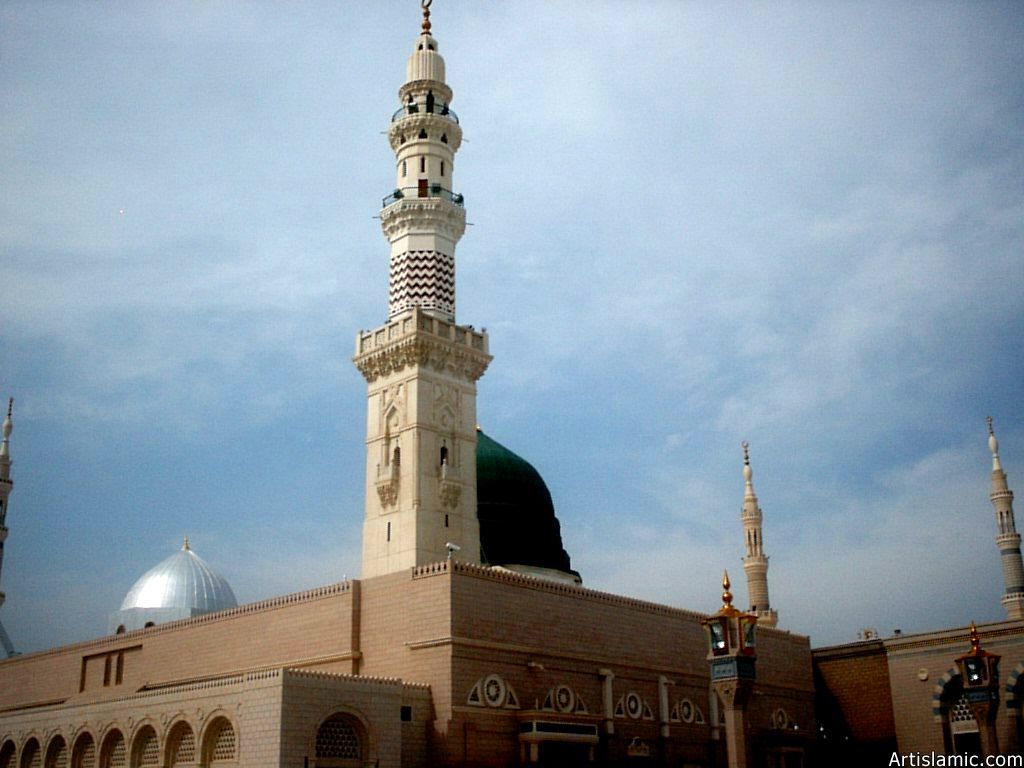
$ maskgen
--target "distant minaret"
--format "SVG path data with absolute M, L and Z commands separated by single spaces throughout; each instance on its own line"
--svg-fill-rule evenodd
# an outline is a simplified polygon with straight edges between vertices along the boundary
M 763 550 L 762 521 L 762 514 L 752 483 L 752 471 L 749 460 L 749 444 L 743 441 L 744 463 L 743 473 L 745 480 L 745 492 L 741 517 L 743 523 L 746 542 L 746 556 L 743 560 L 748 582 L 748 593 L 750 604 L 749 612 L 756 615 L 760 624 L 771 627 L 777 626 L 778 612 L 770 608 L 767 577 L 768 559 Z
M 1000 551 L 1005 587 L 1005 592 L 1001 600 L 1009 619 L 1024 619 L 1024 566 L 1020 549 L 1021 537 L 1016 531 L 1012 504 L 1013 492 L 1008 488 L 1006 475 L 1002 468 L 998 452 L 998 443 L 995 436 L 991 417 L 987 418 L 989 433 L 988 444 L 993 458 L 991 503 L 995 509 L 998 534 L 996 540 Z
M 10 456 L 9 439 L 13 428 L 12 413 L 14 400 L 10 397 L 6 417 L 2 425 L 2 443 L 0 443 L 0 579 L 2 579 L 2 572 L 4 545 L 8 532 L 5 522 L 9 498 L 13 485 L 10 475 L 10 470 L 12 462 Z M 8 657 L 15 656 L 15 651 L 0 621 L 0 652 Z M 0 589 L 0 607 L 5 602 L 5 593 Z
M 393 115 L 388 135 L 395 156 L 396 190 L 384 200 L 379 220 L 390 245 L 388 322 L 357 337 L 354 362 L 368 383 L 366 495 L 363 540 L 362 577 L 367 578 L 455 557 L 475 564 L 481 561 L 476 492 L 476 383 L 490 363 L 487 333 L 455 322 L 455 247 L 465 230 L 464 198 L 452 191 L 454 158 L 463 137 L 457 116 L 449 107 L 453 92 L 445 81 L 445 65 L 431 31 L 429 0 L 421 0 L 424 21 L 407 64 L 405 82 L 399 90 L 400 107 Z

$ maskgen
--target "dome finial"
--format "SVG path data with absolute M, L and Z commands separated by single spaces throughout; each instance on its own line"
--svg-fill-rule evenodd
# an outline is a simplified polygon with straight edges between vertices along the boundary
M 9 440 L 13 427 L 12 415 L 13 403 L 13 397 L 10 397 L 8 405 L 7 414 L 2 426 L 2 443 L 0 443 L 0 459 L 4 459 L 5 466 L 9 466 Z
M 191 550 L 190 549 L 189 537 L 186 535 L 183 542 L 182 550 L 187 551 Z
M 993 460 L 993 471 L 1001 470 L 1001 464 L 998 452 L 998 442 L 994 433 L 993 420 L 991 416 L 987 416 L 987 421 L 989 433 L 988 444 Z
M 421 26 L 422 34 L 429 35 L 431 31 L 430 13 L 429 9 L 433 0 L 421 0 L 421 5 L 423 12 L 423 21 Z
M 752 483 L 752 469 L 750 465 L 749 450 L 749 444 L 746 440 L 741 443 L 743 449 L 744 461 L 743 474 L 747 488 L 748 494 L 753 494 Z

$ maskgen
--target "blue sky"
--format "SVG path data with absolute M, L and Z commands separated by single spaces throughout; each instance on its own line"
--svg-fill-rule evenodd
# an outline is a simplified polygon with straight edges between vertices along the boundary
M 495 359 L 479 387 L 479 421 L 490 435 L 533 462 L 551 486 L 567 549 L 587 586 L 700 610 L 716 609 L 721 568 L 729 567 L 743 603 L 741 441 L 750 440 L 755 484 L 764 511 L 771 597 L 782 625 L 822 644 L 853 640 L 862 628 L 908 632 L 1003 617 L 984 418 L 993 415 L 1010 484 L 1024 493 L 1024 301 L 1024 11 L 1016 3 L 731 3 L 436 0 L 432 18 L 466 138 L 453 170 L 471 222 L 458 250 L 458 320 L 488 329 Z M 178 548 L 184 535 L 246 602 L 359 575 L 365 384 L 350 361 L 356 333 L 386 319 L 388 246 L 374 217 L 395 179 L 385 132 L 419 27 L 418 2 L 215 2 L 4 2 L 0 19 L 0 397 L 15 396 L 14 475 L 0 617 L 17 647 L 28 651 L 99 635 L 137 576 Z

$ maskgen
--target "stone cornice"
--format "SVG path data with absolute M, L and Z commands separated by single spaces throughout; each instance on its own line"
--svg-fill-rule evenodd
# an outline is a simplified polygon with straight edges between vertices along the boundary
M 420 366 L 451 374 L 471 382 L 477 381 L 484 373 L 492 358 L 485 352 L 448 340 L 439 338 L 418 330 L 383 347 L 376 348 L 369 352 L 354 356 L 353 361 L 368 383 L 380 377 L 413 366 Z
M 464 208 L 439 197 L 409 197 L 398 200 L 382 210 L 380 216 L 382 230 L 387 239 L 392 242 L 398 237 L 409 232 L 419 232 L 427 234 L 439 233 L 455 242 L 464 234 L 466 216 Z
M 442 134 L 446 136 L 447 140 L 446 144 L 454 154 L 461 147 L 462 131 L 458 123 L 438 113 L 417 112 L 405 115 L 392 123 L 388 133 L 390 145 L 395 152 L 410 142 L 416 141 L 420 130 L 426 130 L 428 135 L 427 140 L 441 143 L 440 138 Z M 402 141 L 403 134 L 406 140 Z

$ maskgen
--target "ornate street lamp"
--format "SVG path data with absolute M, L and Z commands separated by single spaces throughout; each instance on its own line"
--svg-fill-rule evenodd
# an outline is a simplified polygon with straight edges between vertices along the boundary
M 717 613 L 702 621 L 707 636 L 711 683 L 724 708 L 728 763 L 731 768 L 746 768 L 749 760 L 745 721 L 745 709 L 754 685 L 756 658 L 756 616 L 744 613 L 732 606 L 729 577 L 727 571 L 723 574 L 723 605 Z
M 971 650 L 963 656 L 957 658 L 956 662 L 962 679 L 964 692 L 972 713 L 979 726 L 982 743 L 982 757 L 999 755 L 998 739 L 995 724 L 999 703 L 999 655 L 990 653 L 981 648 L 981 644 L 976 625 L 972 622 L 970 633 Z

